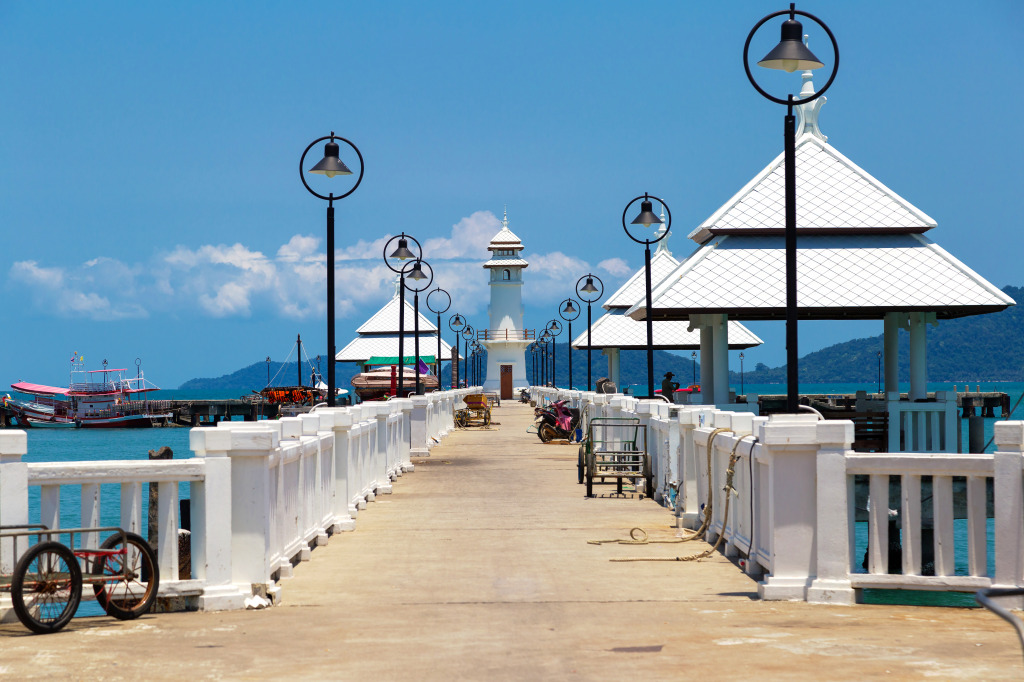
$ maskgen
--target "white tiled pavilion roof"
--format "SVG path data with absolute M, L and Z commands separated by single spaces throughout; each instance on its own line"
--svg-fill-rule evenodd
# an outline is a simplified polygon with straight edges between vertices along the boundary
M 502 228 L 492 239 L 487 250 L 504 249 L 523 249 L 521 241 L 507 226 L 507 222 L 505 222 Z
M 365 336 L 359 336 L 337 353 L 336 358 L 337 362 L 364 362 L 371 357 L 377 356 L 390 357 L 398 357 L 399 343 L 398 333 L 392 334 Z M 421 327 L 420 342 L 420 356 L 437 355 L 437 333 L 424 334 Z M 403 352 L 408 357 L 414 355 L 414 336 L 410 330 L 405 335 Z M 441 345 L 441 361 L 450 360 L 452 351 L 450 346 L 442 338 Z
M 872 231 L 877 232 L 923 232 L 936 226 L 935 221 L 877 180 L 819 137 L 808 134 L 799 136 L 796 145 L 796 170 L 797 228 L 802 232 L 810 231 L 836 233 Z M 780 155 L 688 236 L 701 245 L 716 235 L 743 233 L 751 234 L 785 230 L 784 153 Z
M 613 308 L 628 308 L 640 301 L 645 300 L 646 292 L 646 283 L 645 268 L 641 267 L 634 275 L 606 300 L 602 307 L 609 310 Z M 672 272 L 679 265 L 679 261 L 666 250 L 658 249 L 651 257 L 652 288 Z
M 399 322 L 400 298 L 397 294 L 361 326 L 357 330 L 357 334 L 386 333 L 397 333 L 400 327 Z M 405 300 L 404 327 L 407 335 L 411 336 L 415 323 L 414 317 L 413 294 L 407 291 Z M 424 315 L 425 306 L 421 297 L 421 303 L 419 319 L 419 329 L 421 333 L 436 331 L 436 325 Z
M 594 323 L 591 330 L 592 349 L 617 348 L 628 350 L 639 350 L 646 349 L 646 322 L 632 319 L 622 314 L 612 312 L 605 314 Z M 654 348 L 660 350 L 700 350 L 700 333 L 697 329 L 688 331 L 689 320 L 658 321 L 653 322 L 653 334 Z M 738 321 L 728 321 L 729 349 L 744 349 L 763 344 L 762 340 Z M 587 349 L 587 332 L 586 327 L 572 342 L 572 348 Z
M 929 239 L 919 234 L 868 233 L 853 235 L 803 235 L 798 242 L 797 262 L 798 304 L 800 318 L 837 319 L 847 318 L 876 319 L 891 311 L 930 311 L 941 319 L 997 311 L 1015 303 L 1012 299 Z M 721 236 L 703 246 L 654 288 L 653 300 L 656 318 L 674 319 L 696 313 L 726 313 L 746 319 L 780 319 L 785 315 L 785 248 L 783 235 L 757 236 Z M 643 300 L 626 313 L 635 319 L 645 319 L 645 305 Z

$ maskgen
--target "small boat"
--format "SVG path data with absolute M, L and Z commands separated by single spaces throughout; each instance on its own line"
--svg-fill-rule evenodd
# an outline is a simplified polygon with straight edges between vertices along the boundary
M 398 371 L 397 366 L 388 366 L 357 374 L 350 380 L 356 394 L 364 401 L 381 400 L 397 394 L 397 381 Z M 415 394 L 416 374 L 416 368 L 406 365 L 403 376 L 403 389 L 407 396 Z M 420 382 L 425 392 L 431 392 L 439 389 L 439 383 L 436 376 L 429 374 L 420 374 Z
M 10 385 L 13 390 L 33 397 L 25 400 L 4 396 L 3 404 L 21 426 L 33 428 L 135 428 L 166 424 L 173 414 L 158 410 L 158 405 L 144 398 L 147 393 L 159 390 L 157 386 L 147 383 L 140 369 L 136 378 L 124 378 L 125 368 L 84 371 L 84 359 L 75 352 L 71 360 L 70 384 L 68 388 L 55 387 L 19 381 Z
M 273 385 L 281 371 L 291 362 L 291 352 L 275 376 L 273 380 L 268 380 L 268 385 L 259 391 L 254 391 L 265 403 L 285 405 L 303 405 L 312 406 L 325 401 L 329 391 L 329 387 L 324 381 L 319 369 L 320 355 L 316 359 L 317 367 L 313 368 L 312 363 L 308 357 L 303 354 L 301 336 L 297 334 L 297 342 L 292 351 L 298 350 L 297 355 L 297 374 L 298 384 L 285 386 Z M 310 368 L 310 373 L 308 385 L 302 382 L 303 362 Z M 336 398 L 345 395 L 349 391 L 342 389 L 336 389 Z

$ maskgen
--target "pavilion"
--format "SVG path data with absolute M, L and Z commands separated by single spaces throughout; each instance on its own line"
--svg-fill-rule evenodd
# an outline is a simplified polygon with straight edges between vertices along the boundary
M 937 225 L 934 220 L 852 162 L 827 142 L 818 125 L 818 115 L 825 98 L 798 107 L 796 151 L 798 319 L 841 320 L 884 320 L 884 373 L 890 424 L 900 409 L 898 387 L 898 329 L 910 331 L 910 402 L 928 399 L 926 384 L 926 326 L 947 319 L 999 311 L 1015 303 L 1012 299 L 923 234 Z M 712 374 L 714 387 L 725 385 L 728 369 L 726 320 L 785 320 L 784 157 L 782 153 L 689 235 L 699 248 L 653 289 L 651 314 L 655 320 L 689 320 L 690 326 L 701 331 L 701 375 Z M 921 421 L 920 432 L 928 431 L 929 444 L 950 440 L 934 434 L 951 432 L 948 422 L 940 427 Z M 637 321 L 647 318 L 645 300 L 625 313 Z M 813 93 L 811 73 L 805 71 L 801 98 Z M 727 403 L 727 397 L 715 391 L 703 395 L 715 404 Z M 930 449 L 949 449 L 954 444 L 946 442 Z M 957 399 L 936 396 L 937 402 Z

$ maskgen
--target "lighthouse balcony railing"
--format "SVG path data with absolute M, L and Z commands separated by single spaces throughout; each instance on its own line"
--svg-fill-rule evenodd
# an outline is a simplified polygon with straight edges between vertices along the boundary
M 518 330 L 514 329 L 484 329 L 477 331 L 477 339 L 483 341 L 517 341 L 532 341 L 536 339 L 536 335 L 535 330 L 531 329 Z

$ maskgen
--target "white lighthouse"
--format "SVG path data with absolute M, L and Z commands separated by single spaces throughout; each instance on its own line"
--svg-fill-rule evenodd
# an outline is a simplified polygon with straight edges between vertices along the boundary
M 487 351 L 486 378 L 483 385 L 484 390 L 500 392 L 501 398 L 513 398 L 515 390 L 529 386 L 526 368 L 525 349 L 532 342 L 531 333 L 523 329 L 522 272 L 529 264 L 521 258 L 520 253 L 524 247 L 518 237 L 508 229 L 507 209 L 502 222 L 502 228 L 492 239 L 488 247 L 492 257 L 482 266 L 489 272 L 490 302 L 488 309 L 489 317 L 489 328 L 483 333 L 481 342 Z

